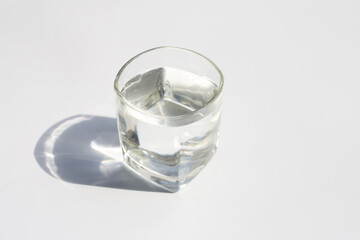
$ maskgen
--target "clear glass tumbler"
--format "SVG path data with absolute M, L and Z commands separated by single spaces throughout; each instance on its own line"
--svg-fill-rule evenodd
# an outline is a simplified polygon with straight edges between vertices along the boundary
M 204 167 L 215 153 L 218 145 L 218 138 L 221 110 L 221 98 L 224 81 L 221 71 L 213 62 L 203 55 L 186 49 L 174 47 L 158 47 L 141 53 L 129 60 L 120 70 L 116 77 L 114 85 L 117 96 L 117 113 L 119 136 L 124 157 L 124 162 L 139 174 L 173 192 L 177 191 L 195 177 Z

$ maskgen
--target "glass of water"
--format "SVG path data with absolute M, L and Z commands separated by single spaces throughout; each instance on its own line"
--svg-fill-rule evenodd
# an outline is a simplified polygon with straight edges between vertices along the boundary
M 119 135 L 125 163 L 139 174 L 169 190 L 175 192 L 190 181 L 200 172 L 213 156 L 217 148 L 221 110 L 221 98 L 224 81 L 221 71 L 213 62 L 203 55 L 190 50 L 174 47 L 158 47 L 141 53 L 129 60 L 120 70 L 116 77 L 114 85 L 117 96 L 117 115 Z

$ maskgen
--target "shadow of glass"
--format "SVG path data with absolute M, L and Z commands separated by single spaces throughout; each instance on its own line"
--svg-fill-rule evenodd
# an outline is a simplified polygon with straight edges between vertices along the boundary
M 35 158 L 42 169 L 53 177 L 67 182 L 80 184 L 132 190 L 143 191 L 170 192 L 160 186 L 146 180 L 134 172 L 121 162 L 122 156 L 118 135 L 116 119 L 104 117 L 88 115 L 76 115 L 63 120 L 57 123 L 46 131 L 41 137 L 36 145 L 34 152 Z

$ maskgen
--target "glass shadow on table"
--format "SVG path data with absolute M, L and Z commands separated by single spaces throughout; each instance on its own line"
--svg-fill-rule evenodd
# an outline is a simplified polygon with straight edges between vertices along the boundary
M 122 156 L 118 135 L 116 119 L 106 117 L 87 115 L 76 115 L 63 120 L 57 123 L 47 130 L 41 137 L 37 143 L 34 151 L 35 159 L 43 170 L 52 176 L 63 181 L 72 183 L 123 189 L 142 191 L 169 192 L 169 191 L 141 177 L 121 162 Z

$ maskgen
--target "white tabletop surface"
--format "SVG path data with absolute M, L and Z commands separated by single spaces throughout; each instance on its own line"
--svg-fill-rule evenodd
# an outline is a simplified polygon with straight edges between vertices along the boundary
M 0 105 L 1 109 L 0 168 L 0 239 L 272 239 L 276 240 L 285 239 L 360 239 L 360 2 L 356 0 L 336 1 L 157 1 L 23 1 L 1 0 L 0 5 Z M 225 83 L 220 145 L 217 153 L 208 166 L 184 189 L 174 194 L 152 191 L 137 179 L 120 171 L 113 179 L 113 183 L 103 183 L 96 164 L 102 156 L 86 150 L 90 139 L 104 132 L 107 137 L 116 136 L 115 119 L 115 96 L 112 85 L 117 71 L 130 58 L 143 50 L 162 45 L 180 46 L 197 51 L 211 58 L 222 70 L 225 76 Z M 51 137 L 51 128 L 68 122 L 80 122 L 76 131 L 65 136 L 55 162 L 45 162 L 37 155 L 36 146 L 47 143 L 41 137 Z M 105 155 L 110 163 L 119 147 L 110 144 Z M 93 125 L 81 125 L 81 119 L 94 120 Z M 58 177 L 51 176 L 50 169 L 62 171 Z

